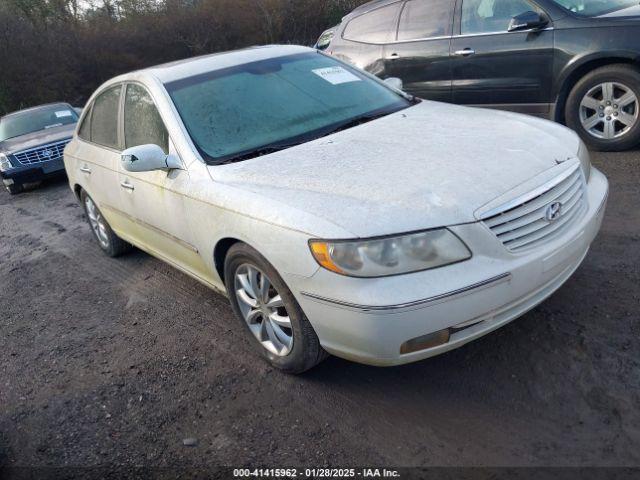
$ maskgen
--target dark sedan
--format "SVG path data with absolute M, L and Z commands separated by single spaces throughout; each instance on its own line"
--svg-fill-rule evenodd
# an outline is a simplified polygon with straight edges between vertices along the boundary
M 324 33 L 317 47 L 383 78 L 397 77 L 401 79 L 407 92 L 428 99 L 516 111 L 545 117 L 565 124 L 576 130 L 591 148 L 603 150 L 625 150 L 640 143 L 640 8 L 638 0 L 376 0 L 360 7 L 344 18 L 339 26 Z
M 77 110 L 65 103 L 55 103 L 32 108 L 12 113 L 0 118 L 0 175 L 6 189 L 12 194 L 20 193 L 23 189 L 24 184 L 38 182 L 49 176 L 60 174 L 64 172 L 63 153 L 65 147 L 73 135 L 78 118 Z

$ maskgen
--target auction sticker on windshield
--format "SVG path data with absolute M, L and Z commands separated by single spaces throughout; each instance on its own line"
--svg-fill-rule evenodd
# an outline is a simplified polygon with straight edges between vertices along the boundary
M 313 69 L 313 73 L 319 76 L 332 84 L 336 85 L 353 82 L 361 81 L 361 79 L 355 75 L 345 69 L 341 67 L 328 67 L 330 68 Z
M 61 118 L 70 117 L 72 116 L 72 113 L 70 111 L 66 110 L 64 111 L 56 111 L 55 114 L 57 118 Z

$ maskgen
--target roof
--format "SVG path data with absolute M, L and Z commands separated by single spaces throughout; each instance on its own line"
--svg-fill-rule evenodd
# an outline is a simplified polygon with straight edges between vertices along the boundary
M 317 51 L 307 47 L 291 45 L 268 45 L 270 46 L 255 47 L 233 51 L 202 56 L 151 67 L 142 71 L 152 75 L 163 83 L 167 83 L 200 74 L 232 67 L 257 61 L 300 53 Z
M 373 0 L 356 8 L 349 14 L 346 16 L 348 17 L 354 14 L 358 14 L 366 12 L 385 5 L 397 2 L 398 0 Z
M 67 107 L 71 106 L 65 102 L 53 102 L 51 103 L 45 104 L 28 108 L 26 109 L 11 112 L 1 117 L 0 118 L 5 118 L 10 116 L 22 114 L 36 111 L 42 109 L 58 105 Z

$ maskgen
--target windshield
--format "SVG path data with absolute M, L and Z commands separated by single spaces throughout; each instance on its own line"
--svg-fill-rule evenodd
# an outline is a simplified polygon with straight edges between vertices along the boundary
M 54 105 L 35 109 L 30 111 L 11 114 L 0 119 L 0 142 L 8 139 L 17 137 L 43 130 L 66 125 L 75 124 L 78 119 L 77 113 L 67 105 Z
M 313 52 L 282 57 L 246 64 L 177 81 L 166 85 L 177 109 L 194 142 L 208 163 L 215 164 L 257 156 L 323 136 L 342 127 L 347 128 L 370 119 L 408 107 L 411 103 L 400 95 L 358 71 L 322 54 Z
M 553 0 L 566 9 L 579 15 L 591 17 L 605 15 L 613 12 L 635 6 L 639 5 L 639 0 Z

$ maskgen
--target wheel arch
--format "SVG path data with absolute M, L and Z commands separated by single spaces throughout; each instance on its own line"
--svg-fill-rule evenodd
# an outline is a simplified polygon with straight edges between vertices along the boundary
M 235 245 L 239 243 L 243 243 L 247 244 L 248 243 L 236 237 L 226 237 L 219 240 L 215 245 L 213 255 L 215 269 L 223 285 L 225 284 L 225 277 L 224 273 L 226 257 L 230 249 Z
M 80 202 L 81 200 L 81 193 L 83 189 L 82 186 L 76 183 L 73 187 L 73 191 L 75 195 L 77 200 Z
M 565 109 L 567 100 L 570 93 L 579 81 L 591 72 L 599 68 L 615 64 L 634 65 L 640 68 L 640 55 L 634 52 L 618 52 L 614 54 L 604 52 L 599 54 L 582 57 L 569 64 L 561 74 L 559 83 L 560 87 L 557 91 L 554 113 L 554 120 L 562 124 L 566 124 Z

